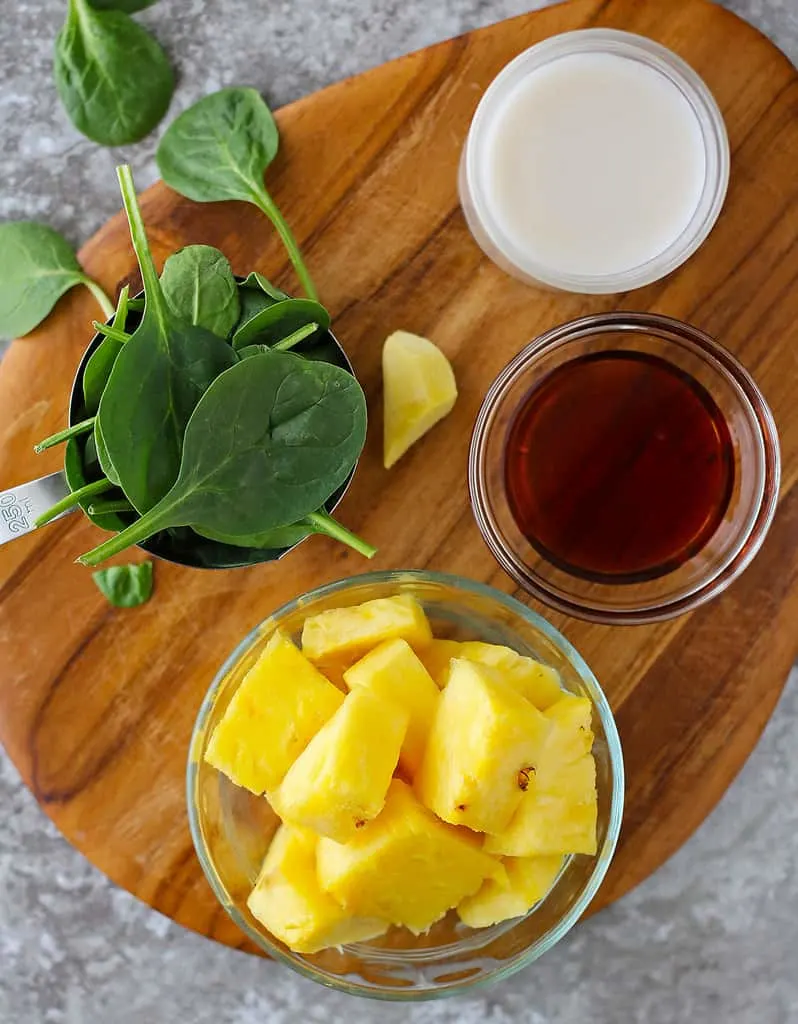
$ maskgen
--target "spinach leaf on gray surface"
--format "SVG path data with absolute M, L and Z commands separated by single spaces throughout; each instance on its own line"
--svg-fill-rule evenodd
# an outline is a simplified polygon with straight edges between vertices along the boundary
M 240 305 L 238 288 L 228 260 L 219 250 L 207 245 L 189 245 L 170 256 L 166 261 L 161 276 L 161 286 L 167 301 L 174 313 L 184 321 L 209 330 L 221 338 L 226 338 L 239 321 Z
M 20 337 L 30 332 L 46 318 L 61 295 L 79 283 L 89 288 L 106 316 L 111 316 L 113 305 L 98 284 L 84 273 L 71 246 L 59 233 L 45 225 L 30 221 L 0 224 L 0 335 L 7 338 Z
M 153 564 L 149 560 L 142 563 L 111 567 L 95 571 L 92 576 L 100 591 L 113 606 L 123 608 L 135 607 L 146 603 L 151 596 L 153 589 Z
M 330 324 L 330 316 L 326 309 L 317 302 L 307 299 L 286 299 L 268 306 L 255 315 L 244 324 L 236 328 L 232 340 L 233 348 L 238 349 L 254 343 L 272 345 L 280 341 L 298 329 L 314 322 L 322 329 L 326 330 Z
M 86 411 L 94 415 L 99 407 L 100 398 L 109 378 L 114 363 L 124 343 L 116 337 L 106 336 L 89 358 L 84 371 L 82 384 Z M 128 307 L 129 286 L 127 284 L 121 289 L 112 325 L 115 330 L 125 331 Z
M 166 54 L 157 41 L 125 12 L 117 9 L 96 10 L 85 0 L 69 0 L 66 21 L 56 40 L 54 69 L 57 90 L 68 115 L 77 129 L 95 142 L 111 147 L 139 141 L 158 124 L 167 110 L 174 88 L 174 76 Z
M 198 403 L 186 428 L 179 476 L 171 490 L 139 520 L 79 559 L 92 566 L 168 527 L 191 525 L 232 536 L 257 535 L 278 526 L 290 525 L 318 510 L 349 474 L 363 449 L 366 427 L 366 402 L 361 388 L 353 376 L 336 366 L 307 360 L 288 352 L 268 351 L 237 364 L 215 379 Z
M 276 229 L 307 295 L 316 300 L 317 293 L 290 228 L 264 185 L 264 173 L 278 151 L 279 133 L 270 110 L 256 90 L 238 87 L 222 89 L 200 100 L 180 115 L 167 129 L 158 147 L 156 158 L 162 178 L 174 190 L 197 202 L 238 200 L 252 203 L 267 215 Z
M 100 401 L 95 434 L 100 459 L 105 469 L 104 451 L 126 496 L 142 514 L 156 505 L 172 487 L 180 470 L 183 435 L 192 412 L 209 385 L 221 373 L 238 361 L 232 347 L 209 331 L 183 322 L 166 302 L 149 249 L 129 166 L 117 169 L 123 198 L 147 299 L 140 324 L 118 354 Z

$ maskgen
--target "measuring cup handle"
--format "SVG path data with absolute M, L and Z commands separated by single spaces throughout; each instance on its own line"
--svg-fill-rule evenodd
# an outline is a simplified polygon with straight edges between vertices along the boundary
M 0 545 L 25 535 L 34 530 L 36 518 L 70 493 L 64 474 L 60 471 L 44 477 L 15 486 L 0 493 Z M 75 510 L 70 509 L 55 518 L 59 518 Z

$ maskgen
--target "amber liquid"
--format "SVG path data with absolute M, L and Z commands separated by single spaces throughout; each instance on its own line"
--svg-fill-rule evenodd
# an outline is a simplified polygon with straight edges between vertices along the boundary
M 643 582 L 673 571 L 699 551 L 715 533 L 728 507 L 734 484 L 733 446 L 727 424 L 709 392 L 695 379 L 659 357 L 643 353 L 616 351 L 584 355 L 553 370 L 524 399 L 508 432 L 505 456 L 505 484 L 511 512 L 521 532 L 540 553 L 564 570 L 588 580 L 615 583 Z

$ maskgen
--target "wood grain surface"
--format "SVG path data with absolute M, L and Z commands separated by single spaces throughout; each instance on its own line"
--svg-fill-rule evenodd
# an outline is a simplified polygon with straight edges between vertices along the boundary
M 234 946 L 247 944 L 210 893 L 192 849 L 184 806 L 184 767 L 192 720 L 217 667 L 245 632 L 285 601 L 325 581 L 374 568 L 430 566 L 513 589 L 481 541 L 469 508 L 465 467 L 472 424 L 489 382 L 511 356 L 537 333 L 576 316 L 613 309 L 654 310 L 692 322 L 731 348 L 754 374 L 774 411 L 782 438 L 784 470 L 781 508 L 763 551 L 742 579 L 720 598 L 689 616 L 651 627 L 607 628 L 549 614 L 594 668 L 615 709 L 627 763 L 627 813 L 617 856 L 594 907 L 614 901 L 663 863 L 705 818 L 747 758 L 775 704 L 798 647 L 798 79 L 787 59 L 757 31 L 705 0 L 575 0 L 416 53 L 302 100 L 279 112 L 283 149 L 267 180 L 290 223 L 368 396 L 372 423 L 364 458 L 340 512 L 342 520 L 381 549 L 372 564 L 318 536 L 277 566 L 211 573 L 158 564 L 155 598 L 139 610 L 113 610 L 74 558 L 97 542 L 99 531 L 75 515 L 0 549 L 0 738 L 42 807 L 72 843 L 118 884 L 186 926 Z M 470 118 L 484 89 L 504 64 L 524 48 L 556 32 L 599 24 L 651 35 L 685 57 L 709 83 L 727 119 L 733 156 L 730 193 L 719 223 L 704 247 L 675 276 L 626 296 L 594 297 L 536 292 L 507 277 L 486 260 L 469 236 L 456 199 L 456 168 Z M 75 289 L 40 330 L 13 345 L 0 366 L 0 489 L 58 468 L 59 451 L 34 456 L 33 443 L 63 425 L 71 379 L 97 311 L 86 291 Z M 454 412 L 390 472 L 382 469 L 380 353 L 384 336 L 400 327 L 432 337 L 453 361 L 461 394 Z M 158 183 L 143 196 L 143 211 L 157 262 L 186 242 L 205 242 L 222 248 L 239 274 L 258 268 L 287 288 L 296 286 L 275 235 L 259 212 L 242 204 L 195 205 Z M 137 274 L 122 215 L 113 218 L 81 251 L 83 264 L 112 294 Z

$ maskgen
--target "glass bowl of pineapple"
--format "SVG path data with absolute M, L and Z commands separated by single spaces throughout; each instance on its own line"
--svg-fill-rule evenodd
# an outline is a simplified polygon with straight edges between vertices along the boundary
M 205 874 L 226 912 L 259 948 L 312 980 L 351 994 L 405 1002 L 457 994 L 512 975 L 551 948 L 577 921 L 595 895 L 613 856 L 621 824 L 624 785 L 621 747 L 609 704 L 589 667 L 561 634 L 532 610 L 496 589 L 458 577 L 423 570 L 368 573 L 321 587 L 284 606 L 242 640 L 218 672 L 198 712 L 187 762 L 187 799 L 192 838 Z

